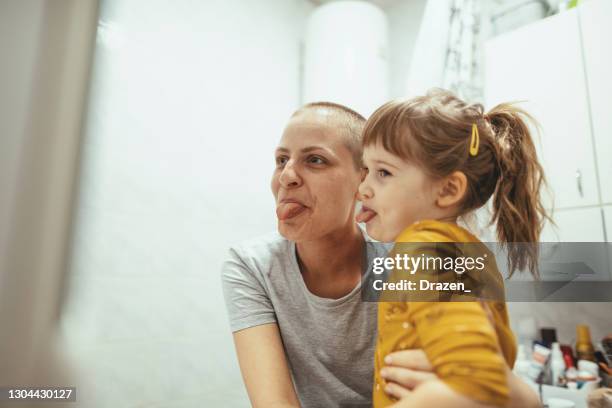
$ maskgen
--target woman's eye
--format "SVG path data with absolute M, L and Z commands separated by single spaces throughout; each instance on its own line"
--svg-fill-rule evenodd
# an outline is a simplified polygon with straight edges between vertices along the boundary
M 383 169 L 379 169 L 381 170 L 378 170 L 378 175 L 382 178 L 390 176 L 392 174 L 387 171 Z
M 366 174 L 369 174 L 369 170 L 368 167 L 362 167 L 362 171 Z
M 280 157 L 276 157 L 275 161 L 277 166 L 281 166 L 285 165 L 288 159 L 287 158 L 283 156 L 278 156 Z
M 325 160 L 322 158 L 318 156 L 312 156 L 308 158 L 308 162 L 312 164 L 325 164 Z

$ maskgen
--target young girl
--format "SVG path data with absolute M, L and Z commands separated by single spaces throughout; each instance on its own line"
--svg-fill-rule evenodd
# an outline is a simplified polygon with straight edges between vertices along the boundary
M 510 104 L 500 104 L 484 115 L 482 105 L 466 103 L 447 91 L 433 89 L 427 95 L 400 102 L 394 101 L 383 105 L 367 121 L 364 131 L 364 164 L 367 172 L 359 190 L 364 208 L 357 216 L 357 222 L 365 222 L 368 234 L 379 241 L 396 242 L 395 252 L 402 252 L 401 243 L 422 243 L 420 249 L 427 247 L 427 256 L 440 255 L 440 246 L 426 243 L 481 243 L 476 237 L 457 224 L 457 219 L 483 206 L 492 197 L 492 221 L 496 223 L 499 242 L 506 245 L 510 272 L 527 269 L 537 276 L 537 243 L 546 214 L 540 201 L 540 188 L 544 181 L 542 168 L 537 159 L 534 144 L 525 120 L 529 115 Z M 428 302 L 380 302 L 378 316 L 378 337 L 375 359 L 374 407 L 384 407 L 396 401 L 384 393 L 386 384 L 380 373 L 386 355 L 400 349 L 423 348 L 440 381 L 427 382 L 414 389 L 410 397 L 402 400 L 402 407 L 448 407 L 473 406 L 475 402 L 502 407 L 508 402 L 508 368 L 513 366 L 516 349 L 502 293 L 497 301 Z M 498 289 L 491 292 L 503 293 L 503 281 L 493 258 L 489 260 L 480 276 Z M 455 292 L 449 296 L 439 295 L 446 300 L 466 300 L 462 295 Z M 462 276 L 452 273 L 459 281 L 468 281 L 473 272 L 467 271 Z M 447 276 L 437 281 L 453 280 Z

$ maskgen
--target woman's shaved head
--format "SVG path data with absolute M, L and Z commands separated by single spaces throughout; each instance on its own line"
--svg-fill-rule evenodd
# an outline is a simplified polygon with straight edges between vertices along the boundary
M 328 126 L 343 132 L 346 139 L 345 144 L 352 154 L 355 166 L 358 170 L 362 168 L 362 134 L 366 119 L 361 115 L 355 111 L 343 105 L 331 102 L 313 102 L 305 105 L 296 111 L 292 116 L 292 118 L 310 113 L 315 113 L 318 118 L 325 118 L 326 122 Z

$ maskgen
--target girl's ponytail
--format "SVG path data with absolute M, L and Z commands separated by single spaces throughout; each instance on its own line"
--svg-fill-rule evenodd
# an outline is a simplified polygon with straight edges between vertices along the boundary
M 534 142 L 526 120 L 530 121 L 537 125 L 534 119 L 525 111 L 511 104 L 504 103 L 496 106 L 484 116 L 491 125 L 498 146 L 497 155 L 500 175 L 493 197 L 492 219 L 497 225 L 498 240 L 507 247 L 510 277 L 516 269 L 523 270 L 527 268 L 535 277 L 539 277 L 538 262 L 539 249 L 538 242 L 545 220 L 550 219 L 541 203 L 540 188 L 546 183 L 542 167 L 538 161 Z

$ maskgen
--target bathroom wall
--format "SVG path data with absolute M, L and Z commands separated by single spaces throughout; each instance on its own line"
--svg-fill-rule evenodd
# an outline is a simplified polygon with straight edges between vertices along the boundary
M 518 336 L 520 321 L 525 318 L 534 318 L 537 328 L 548 327 L 557 328 L 557 337 L 560 343 L 574 346 L 576 339 L 576 326 L 580 324 L 587 324 L 590 328 L 592 339 L 595 345 L 605 336 L 612 333 L 610 316 L 612 312 L 612 305 L 608 303 L 557 303 L 551 302 L 545 303 L 516 302 L 508 304 L 513 330 Z
M 64 340 L 83 378 L 78 398 L 93 407 L 199 407 L 204 406 L 247 407 L 248 401 L 238 369 L 220 288 L 220 267 L 230 244 L 275 229 L 274 205 L 268 182 L 273 165 L 273 150 L 287 118 L 299 105 L 299 43 L 303 25 L 312 5 L 304 0 L 268 0 L 262 3 L 245 0 L 171 2 L 160 0 L 105 0 L 102 4 L 85 134 L 69 284 L 62 322 Z

